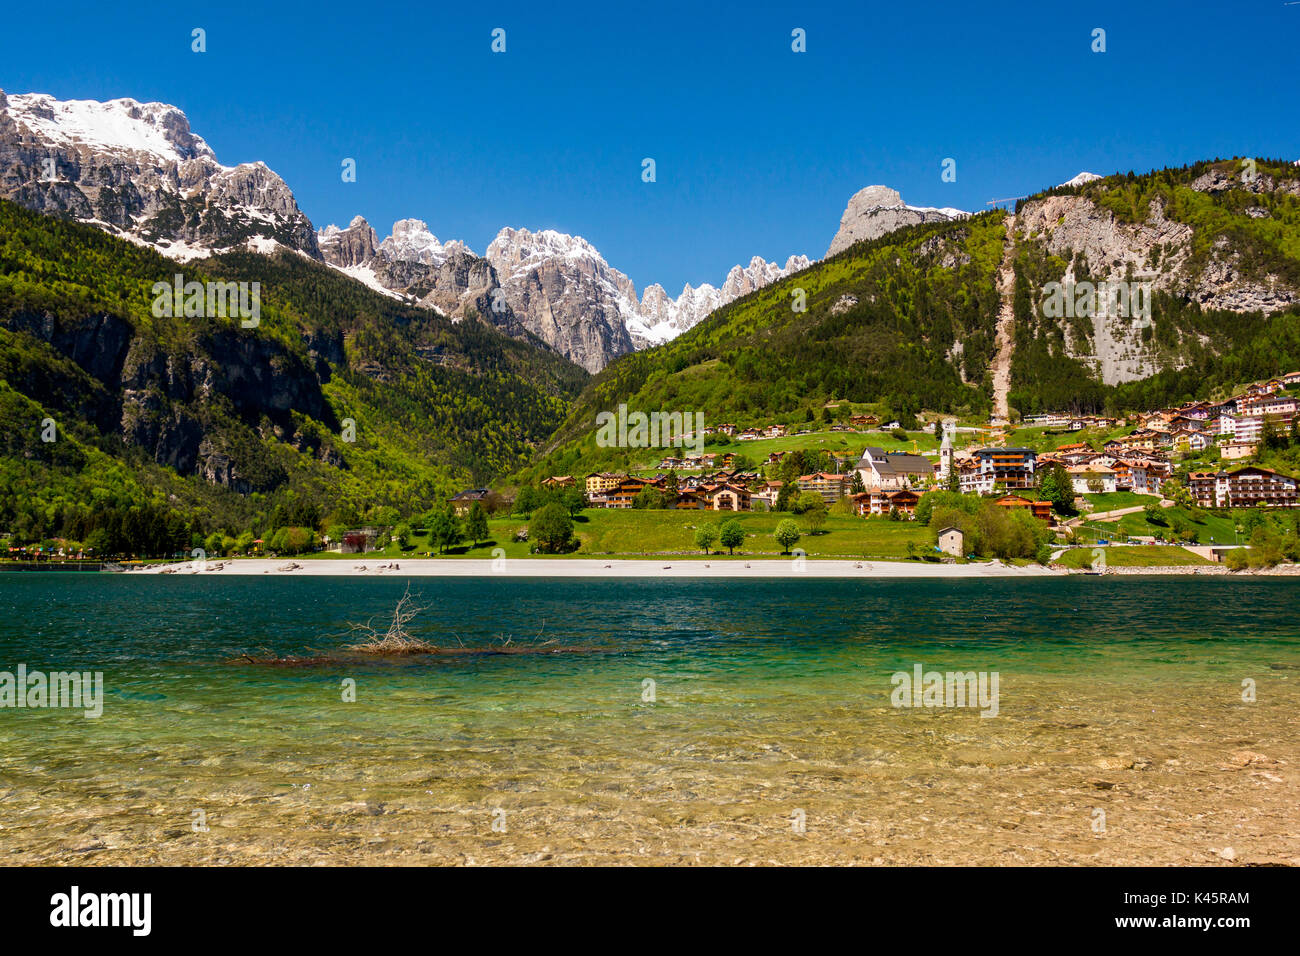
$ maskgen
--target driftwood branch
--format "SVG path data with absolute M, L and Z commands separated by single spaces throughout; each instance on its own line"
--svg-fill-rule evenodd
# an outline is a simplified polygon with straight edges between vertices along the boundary
M 428 609 L 427 605 L 418 604 L 410 594 L 410 584 L 395 606 L 387 629 L 381 632 L 373 624 L 373 617 L 364 623 L 349 622 L 350 629 L 357 638 L 356 642 L 346 646 L 347 650 L 373 654 L 414 654 L 435 652 L 438 647 L 428 642 L 411 636 L 408 626 L 418 614 Z

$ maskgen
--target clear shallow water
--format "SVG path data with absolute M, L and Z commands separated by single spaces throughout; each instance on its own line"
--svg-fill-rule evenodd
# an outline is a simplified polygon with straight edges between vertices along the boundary
M 555 641 L 563 652 L 335 662 L 301 669 L 230 663 L 241 654 L 330 655 L 349 640 L 347 623 L 385 614 L 407 586 L 403 579 L 232 579 L 14 574 L 0 576 L 0 668 L 103 670 L 107 692 L 101 719 L 66 710 L 0 710 L 0 853 L 7 862 L 437 862 L 724 862 L 1215 863 L 1226 846 L 1240 862 L 1300 862 L 1300 650 L 1299 583 L 1286 579 L 1087 578 L 977 581 L 419 579 L 411 586 L 429 606 L 412 630 L 441 646 L 487 649 Z M 983 720 L 975 710 L 892 708 L 890 675 L 920 662 L 926 669 L 999 672 L 1000 716 Z M 1242 703 L 1241 681 L 1256 680 L 1258 702 Z M 356 703 L 341 701 L 343 679 L 356 680 Z M 208 832 L 191 829 L 195 810 L 204 811 Z M 645 679 L 655 680 L 656 701 L 642 700 Z M 805 834 L 790 825 L 797 811 L 808 821 Z

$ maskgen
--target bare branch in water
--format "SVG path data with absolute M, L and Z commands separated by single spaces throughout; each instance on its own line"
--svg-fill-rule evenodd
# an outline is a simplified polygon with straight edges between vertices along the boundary
M 373 617 L 363 624 L 349 621 L 350 630 L 360 638 L 357 642 L 346 646 L 347 650 L 370 654 L 389 655 L 434 653 L 438 650 L 437 646 L 409 635 L 408 625 L 421 612 L 428 609 L 427 605 L 416 604 L 409 592 L 410 586 L 408 582 L 405 592 L 396 604 L 387 630 L 381 634 L 372 624 Z

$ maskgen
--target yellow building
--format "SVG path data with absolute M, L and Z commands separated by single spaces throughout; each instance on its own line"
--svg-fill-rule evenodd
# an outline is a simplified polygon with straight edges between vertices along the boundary
M 609 473 L 592 473 L 586 476 L 586 494 L 591 495 L 607 492 L 618 487 L 621 476 Z

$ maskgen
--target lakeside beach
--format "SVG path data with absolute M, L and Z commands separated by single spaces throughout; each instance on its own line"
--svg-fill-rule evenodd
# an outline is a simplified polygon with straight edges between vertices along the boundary
M 877 561 L 756 558 L 752 559 L 683 557 L 674 559 L 560 558 L 505 558 L 501 559 L 423 558 L 364 559 L 353 560 L 334 558 L 279 559 L 245 558 L 182 562 L 137 568 L 132 574 L 274 575 L 287 576 L 529 577 L 586 578 L 785 578 L 799 576 L 814 578 L 954 578 L 1062 576 L 1069 572 L 1035 565 L 1008 565 L 999 561 L 964 564 Z
M 240 558 L 144 565 L 128 570 L 131 575 L 165 574 L 300 577 L 440 577 L 764 579 L 797 577 L 863 579 L 982 579 L 1090 576 L 1098 572 L 1032 564 L 1011 565 L 999 561 L 952 564 L 918 562 L 803 559 L 796 568 L 795 559 L 685 557 L 652 559 L 600 558 L 519 558 L 497 559 L 441 558 L 344 559 L 299 557 L 290 559 Z M 1220 563 L 1182 566 L 1109 566 L 1099 573 L 1103 576 L 1177 576 L 1251 578 L 1300 576 L 1300 566 L 1287 564 L 1271 568 L 1233 571 Z

